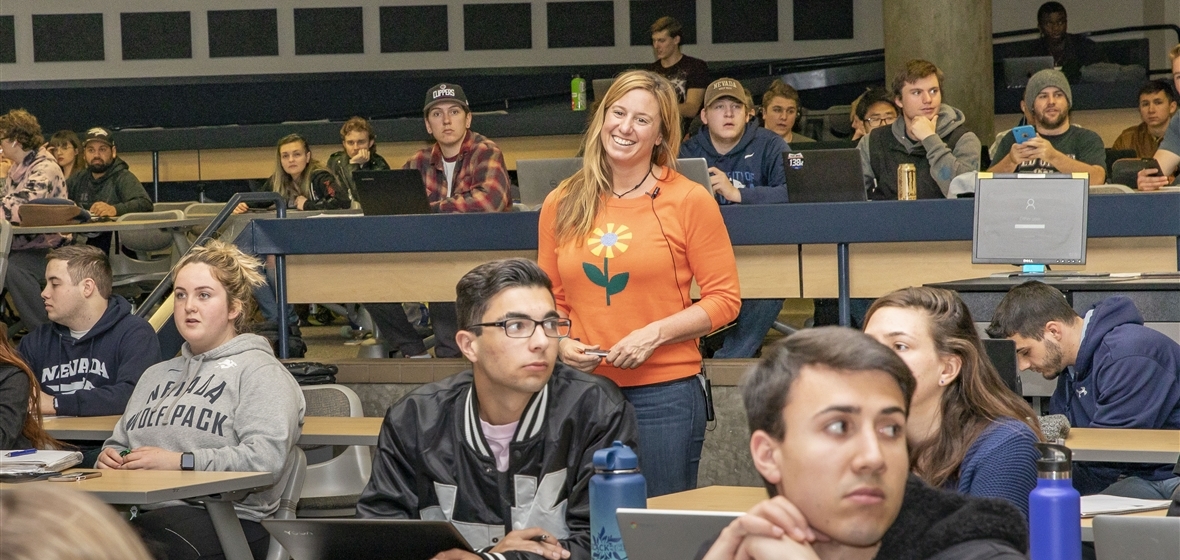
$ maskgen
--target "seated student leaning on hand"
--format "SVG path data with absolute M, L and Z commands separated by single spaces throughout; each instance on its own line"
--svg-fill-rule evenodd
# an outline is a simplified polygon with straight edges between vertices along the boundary
M 205 247 L 194 247 L 176 266 L 174 322 L 185 341 L 180 356 L 151 367 L 143 375 L 113 433 L 105 443 L 96 465 L 99 469 L 272 472 L 275 483 L 233 502 L 254 559 L 264 558 L 270 538 L 259 522 L 277 511 L 280 495 L 295 467 L 292 452 L 300 435 L 305 406 L 302 393 L 289 372 L 274 356 L 267 340 L 257 335 L 244 332 L 252 311 L 251 291 L 264 283 L 257 260 L 231 245 L 212 240 Z M 180 501 L 143 505 L 133 522 L 150 546 L 164 550 L 168 559 L 222 558 L 221 545 L 206 510 Z
M 742 381 L 742 395 L 751 434 L 750 452 L 771 496 L 731 523 L 698 557 L 707 560 L 750 559 L 754 560 L 809 559 L 1015 560 L 1027 558 L 1028 532 L 1025 521 L 1013 506 L 1003 501 L 972 498 L 929 487 L 910 472 L 906 434 L 910 401 L 915 391 L 915 378 L 897 354 L 863 334 L 840 326 L 807 329 L 776 343 Z

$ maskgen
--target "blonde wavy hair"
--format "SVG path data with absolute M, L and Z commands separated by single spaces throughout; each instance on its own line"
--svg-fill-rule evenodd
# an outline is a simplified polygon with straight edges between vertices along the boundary
M 271 183 L 275 192 L 279 194 L 286 200 L 290 200 L 299 195 L 311 199 L 311 176 L 316 170 L 327 169 L 321 162 L 313 158 L 309 162 L 297 180 L 292 178 L 284 169 L 282 163 L 282 146 L 287 144 L 300 143 L 305 151 L 310 153 L 310 148 L 305 138 L 298 134 L 290 134 L 280 139 L 276 144 L 276 152 L 275 169 L 271 178 Z
M 640 89 L 653 94 L 659 106 L 660 131 L 663 140 L 653 151 L 651 158 L 653 164 L 675 169 L 681 138 L 681 124 L 675 88 L 668 80 L 657 74 L 647 71 L 628 71 L 617 76 L 615 80 L 596 109 L 583 138 L 583 168 L 558 186 L 556 225 L 556 237 L 558 245 L 585 238 L 593 230 L 593 223 L 604 201 L 612 193 L 612 171 L 600 138 L 607 111 L 625 95 L 633 90 Z
M 134 530 L 110 507 L 87 493 L 69 488 L 67 484 L 54 484 L 38 483 L 16 485 L 0 494 L 0 558 L 7 560 L 73 560 L 83 558 L 90 560 L 152 560 L 148 551 Z M 46 538 L 45 532 L 50 526 L 64 529 L 54 531 L 52 538 Z
M 239 334 L 246 331 L 254 311 L 253 290 L 266 284 L 266 279 L 260 271 L 262 264 L 258 258 L 244 253 L 234 245 L 211 239 L 206 245 L 194 247 L 177 263 L 174 270 L 177 275 L 185 266 L 193 264 L 205 264 L 209 266 L 211 274 L 226 290 L 230 312 L 239 305 L 240 312 L 234 323 L 235 332 Z

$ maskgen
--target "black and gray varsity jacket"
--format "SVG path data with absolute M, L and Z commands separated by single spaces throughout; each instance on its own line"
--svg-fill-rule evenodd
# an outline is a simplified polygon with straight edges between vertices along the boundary
M 508 471 L 500 473 L 480 427 L 478 399 L 470 370 L 415 389 L 390 408 L 383 423 L 370 481 L 357 504 L 358 518 L 415 518 L 450 521 L 483 557 L 496 560 L 540 559 L 537 555 L 522 552 L 486 553 L 509 531 L 538 526 L 557 538 L 571 553 L 571 560 L 590 559 L 590 520 L 589 481 L 593 474 L 592 454 L 618 440 L 637 450 L 637 427 L 634 411 L 615 384 L 606 378 L 584 373 L 558 363 L 547 385 L 530 399 L 511 443 Z

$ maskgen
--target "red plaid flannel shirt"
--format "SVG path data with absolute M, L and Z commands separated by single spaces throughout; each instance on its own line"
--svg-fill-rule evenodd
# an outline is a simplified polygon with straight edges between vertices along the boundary
M 501 152 L 494 142 L 473 131 L 468 131 L 460 150 L 459 159 L 455 166 L 451 196 L 447 197 L 447 183 L 441 150 L 436 142 L 433 147 L 420 150 L 406 162 L 402 169 L 416 169 L 421 173 L 432 209 L 439 213 L 507 211 L 511 205 L 509 193 L 510 178 Z

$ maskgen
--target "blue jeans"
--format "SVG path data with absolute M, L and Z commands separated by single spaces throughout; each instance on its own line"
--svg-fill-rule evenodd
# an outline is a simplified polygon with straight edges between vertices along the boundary
M 262 272 L 264 272 L 266 277 L 267 283 L 254 289 L 253 294 L 260 311 L 266 320 L 278 323 L 278 304 L 274 286 L 277 282 L 273 270 L 268 270 L 263 267 Z M 298 316 L 293 305 L 289 303 L 287 305 L 287 317 L 289 325 L 297 325 L 299 321 Z
M 704 391 L 696 375 L 684 379 L 655 385 L 623 388 L 622 392 L 635 409 L 638 423 L 639 463 L 646 480 L 648 497 L 652 497 L 695 489 L 706 424 Z
M 1180 485 L 1180 477 L 1173 477 L 1158 481 L 1150 481 L 1138 477 L 1130 476 L 1118 481 L 1103 490 L 1101 494 L 1152 500 L 1162 500 L 1171 499 L 1173 494 Z
M 764 339 L 783 308 L 784 299 L 741 299 L 741 306 L 736 325 L 727 332 L 722 347 L 714 354 L 714 358 L 753 358 L 761 348 Z

